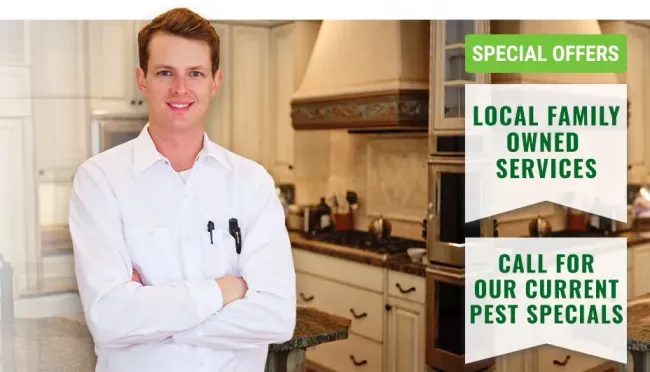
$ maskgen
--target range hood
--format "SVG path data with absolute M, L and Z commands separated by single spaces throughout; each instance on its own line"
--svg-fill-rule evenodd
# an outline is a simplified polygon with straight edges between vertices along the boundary
M 304 75 L 299 87 L 292 97 L 292 123 L 295 130 L 340 129 L 363 130 L 426 130 L 428 122 L 429 92 L 429 49 L 430 21 L 352 21 L 326 20 L 322 23 Z

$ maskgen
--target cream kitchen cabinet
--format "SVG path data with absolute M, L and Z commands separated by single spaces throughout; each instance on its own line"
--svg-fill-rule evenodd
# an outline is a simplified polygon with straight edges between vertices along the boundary
M 460 135 L 464 132 L 465 98 L 465 85 L 476 83 L 489 83 L 489 74 L 466 73 L 465 68 L 465 36 L 469 34 L 489 32 L 489 21 L 461 20 L 443 20 L 439 21 L 431 21 L 430 56 L 430 105 L 429 132 L 435 135 Z M 431 141 L 429 153 L 437 152 L 435 143 Z
M 628 299 L 632 299 L 642 295 L 650 293 L 650 243 L 634 246 L 628 248 Z
M 88 23 L 84 21 L 38 21 L 31 23 L 30 35 L 31 55 L 33 56 L 31 74 L 31 83 L 33 118 L 35 128 L 36 154 L 39 177 L 40 181 L 69 182 L 77 166 L 88 157 L 88 99 L 86 65 L 87 46 L 85 42 Z
M 293 182 L 293 142 L 294 132 L 291 124 L 290 111 L 291 96 L 294 90 L 293 37 L 294 22 L 271 27 L 234 24 L 219 22 L 212 23 L 220 37 L 222 58 L 219 64 L 223 77 L 220 89 L 213 102 L 206 127 L 209 136 L 226 148 L 238 154 L 262 164 L 272 175 L 277 182 Z
M 495 372 L 561 372 L 565 371 L 578 372 L 619 372 L 619 364 L 578 352 L 548 345 L 546 345 L 508 354 L 496 358 L 495 368 Z
M 147 21 L 126 21 L 122 20 L 104 21 L 88 21 L 88 29 L 87 38 L 88 52 L 87 56 L 89 83 L 90 111 L 103 110 L 113 112 L 146 112 L 148 103 L 138 88 L 135 78 L 136 68 L 139 62 L 137 42 L 137 34 Z
M 0 184 L 0 252 L 4 260 L 12 265 L 14 270 L 14 292 L 18 296 L 37 287 L 38 276 L 37 265 L 39 254 L 36 197 L 36 182 L 34 132 L 31 101 L 32 85 L 30 42 L 30 32 L 33 22 L 23 21 L 0 21 L 0 77 L 2 92 L 0 96 L 0 169 L 2 176 Z M 11 37 L 1 37 L 7 35 Z
M 294 263 L 297 276 L 297 300 L 300 305 L 313 306 L 352 320 L 348 340 L 320 345 L 307 351 L 306 356 L 310 362 L 337 372 L 353 371 L 384 372 L 425 372 L 425 282 L 424 278 L 298 249 L 293 249 Z
M 616 33 L 626 34 L 628 38 L 627 58 L 628 64 L 627 72 L 619 75 L 619 83 L 628 83 L 628 98 L 630 102 L 630 121 L 628 129 L 628 166 L 631 167 L 628 173 L 629 182 L 633 183 L 650 181 L 650 150 L 647 145 L 650 140 L 650 130 L 648 130 L 648 121 L 650 117 L 650 86 L 648 77 L 650 73 L 650 67 L 647 63 L 650 58 L 650 28 L 648 24 L 636 23 L 632 21 L 599 21 L 603 33 L 611 34 Z
M 0 239 L 1 254 L 4 260 L 12 265 L 14 270 L 14 292 L 18 296 L 36 288 L 38 278 L 37 263 L 39 259 L 40 251 L 38 247 L 38 232 L 36 208 L 36 198 L 34 160 L 33 123 L 29 116 L 23 117 L 0 117 L 0 169 L 3 175 L 0 184 Z M 3 102 L 7 98 L 0 98 L 0 108 Z
M 293 42 L 295 22 L 271 28 L 271 46 L 270 50 L 271 60 L 271 111 L 272 125 L 270 170 L 277 182 L 292 182 L 294 178 L 294 131 L 291 119 L 291 98 L 295 89 L 294 78 L 294 53 L 299 52 L 294 50 Z
M 387 314 L 386 372 L 425 372 L 426 321 L 425 316 L 425 282 L 423 278 L 398 272 L 388 271 L 388 299 L 386 308 Z
M 257 162 L 264 166 L 267 170 L 271 168 L 270 155 L 272 136 L 270 113 L 271 102 L 270 71 L 270 27 L 252 26 L 212 22 L 220 37 L 222 48 L 220 67 L 222 71 L 222 81 L 221 86 L 207 120 L 206 129 L 211 138 L 224 147 L 240 155 Z
M 13 20 L 2 20 L 0 23 L 0 35 L 4 35 L 0 40 L 0 66 L 25 66 L 31 64 L 30 45 L 30 29 L 31 21 Z

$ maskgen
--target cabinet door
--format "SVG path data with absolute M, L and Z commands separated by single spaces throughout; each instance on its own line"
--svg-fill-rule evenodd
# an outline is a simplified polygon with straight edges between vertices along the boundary
M 0 117 L 0 172 L 3 176 L 0 186 L 0 245 L 4 259 L 14 267 L 14 289 L 18 295 L 35 288 L 37 279 L 38 235 L 36 216 L 36 199 L 33 150 L 33 135 L 31 119 L 25 118 L 8 118 Z
M 39 21 L 31 23 L 31 54 L 34 58 L 32 65 L 32 103 L 36 136 L 37 165 L 41 180 L 51 180 L 61 174 L 66 174 L 66 179 L 70 177 L 74 169 L 87 157 L 88 127 L 86 92 L 85 37 L 85 21 Z
M 20 66 L 29 65 L 31 61 L 29 41 L 30 28 L 31 22 L 19 20 L 2 20 L 0 23 L 0 65 L 5 65 Z
M 220 23 L 212 23 L 212 24 L 220 38 L 220 64 L 219 68 L 222 73 L 222 81 L 216 96 L 213 98 L 206 121 L 206 132 L 211 140 L 228 149 L 231 149 L 231 134 L 233 130 L 231 118 L 231 90 L 233 75 L 232 71 L 231 36 L 231 25 Z
M 294 23 L 272 28 L 271 33 L 271 82 L 272 92 L 270 96 L 272 100 L 272 108 L 273 131 L 270 142 L 272 153 L 272 165 L 271 172 L 277 182 L 293 182 L 294 145 L 294 132 L 291 119 L 291 98 L 294 90 L 293 73 L 293 47 L 292 39 Z
M 631 247 L 634 251 L 633 255 L 634 259 L 634 269 L 633 279 L 634 297 L 636 297 L 650 293 L 650 270 L 647 269 L 650 267 L 650 245 L 643 245 L 645 246 Z
M 389 297 L 387 310 L 387 336 L 388 342 L 386 343 L 388 372 L 425 372 L 425 316 L 424 305 L 416 303 Z
M 474 33 L 487 33 L 489 25 L 488 21 L 458 20 L 460 21 L 451 20 L 447 21 L 431 21 L 431 59 L 430 118 L 429 123 L 430 129 L 433 133 L 446 132 L 460 132 L 464 131 L 465 91 L 465 85 L 475 83 L 489 83 L 489 74 L 475 74 L 465 72 L 465 36 Z
M 639 25 L 628 24 L 626 28 L 628 36 L 628 70 L 626 78 L 630 103 L 630 121 L 628 129 L 628 165 L 631 166 L 630 173 L 630 182 L 644 181 L 648 175 L 650 159 L 650 152 L 645 144 L 650 140 L 650 133 L 647 129 L 647 106 L 650 102 L 650 87 L 646 82 L 648 69 L 646 61 L 650 60 L 650 51 L 647 46 L 650 45 L 650 29 Z
M 232 31 L 232 58 L 233 69 L 230 77 L 232 81 L 231 88 L 232 112 L 230 149 L 237 154 L 257 162 L 270 169 L 269 158 L 270 141 L 271 133 L 269 122 L 269 92 L 269 29 L 265 27 L 233 26 Z M 230 76 L 224 76 L 225 80 Z
M 139 94 L 135 77 L 135 71 L 137 63 L 137 27 L 134 21 L 93 21 L 88 21 L 89 26 L 88 37 L 88 59 L 91 106 L 91 110 L 120 111 L 130 111 L 135 110 L 144 111 L 145 102 Z

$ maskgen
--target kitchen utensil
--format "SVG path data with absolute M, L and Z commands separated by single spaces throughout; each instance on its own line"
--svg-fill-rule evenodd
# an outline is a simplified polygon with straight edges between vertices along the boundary
M 539 216 L 535 219 L 533 219 L 529 225 L 529 231 L 530 237 L 543 237 L 547 235 L 551 232 L 551 225 L 549 221 Z
M 379 240 L 388 239 L 390 236 L 392 230 L 392 226 L 390 222 L 386 220 L 380 215 L 379 217 L 373 220 L 370 224 L 368 229 L 370 233 L 371 233 Z

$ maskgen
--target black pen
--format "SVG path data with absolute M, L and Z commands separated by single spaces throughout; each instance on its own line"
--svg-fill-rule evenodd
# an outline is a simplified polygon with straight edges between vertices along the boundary
M 213 231 L 215 227 L 214 228 L 214 223 L 212 221 L 208 221 L 207 228 L 208 233 L 209 231 L 210 237 L 210 241 L 212 245 L 213 243 L 213 236 L 212 231 Z
M 240 255 L 242 246 L 241 241 L 241 236 L 240 229 L 238 225 L 238 222 L 236 218 L 233 218 L 229 219 L 229 229 L 230 235 L 235 239 L 236 247 L 236 251 L 238 255 L 239 253 Z

